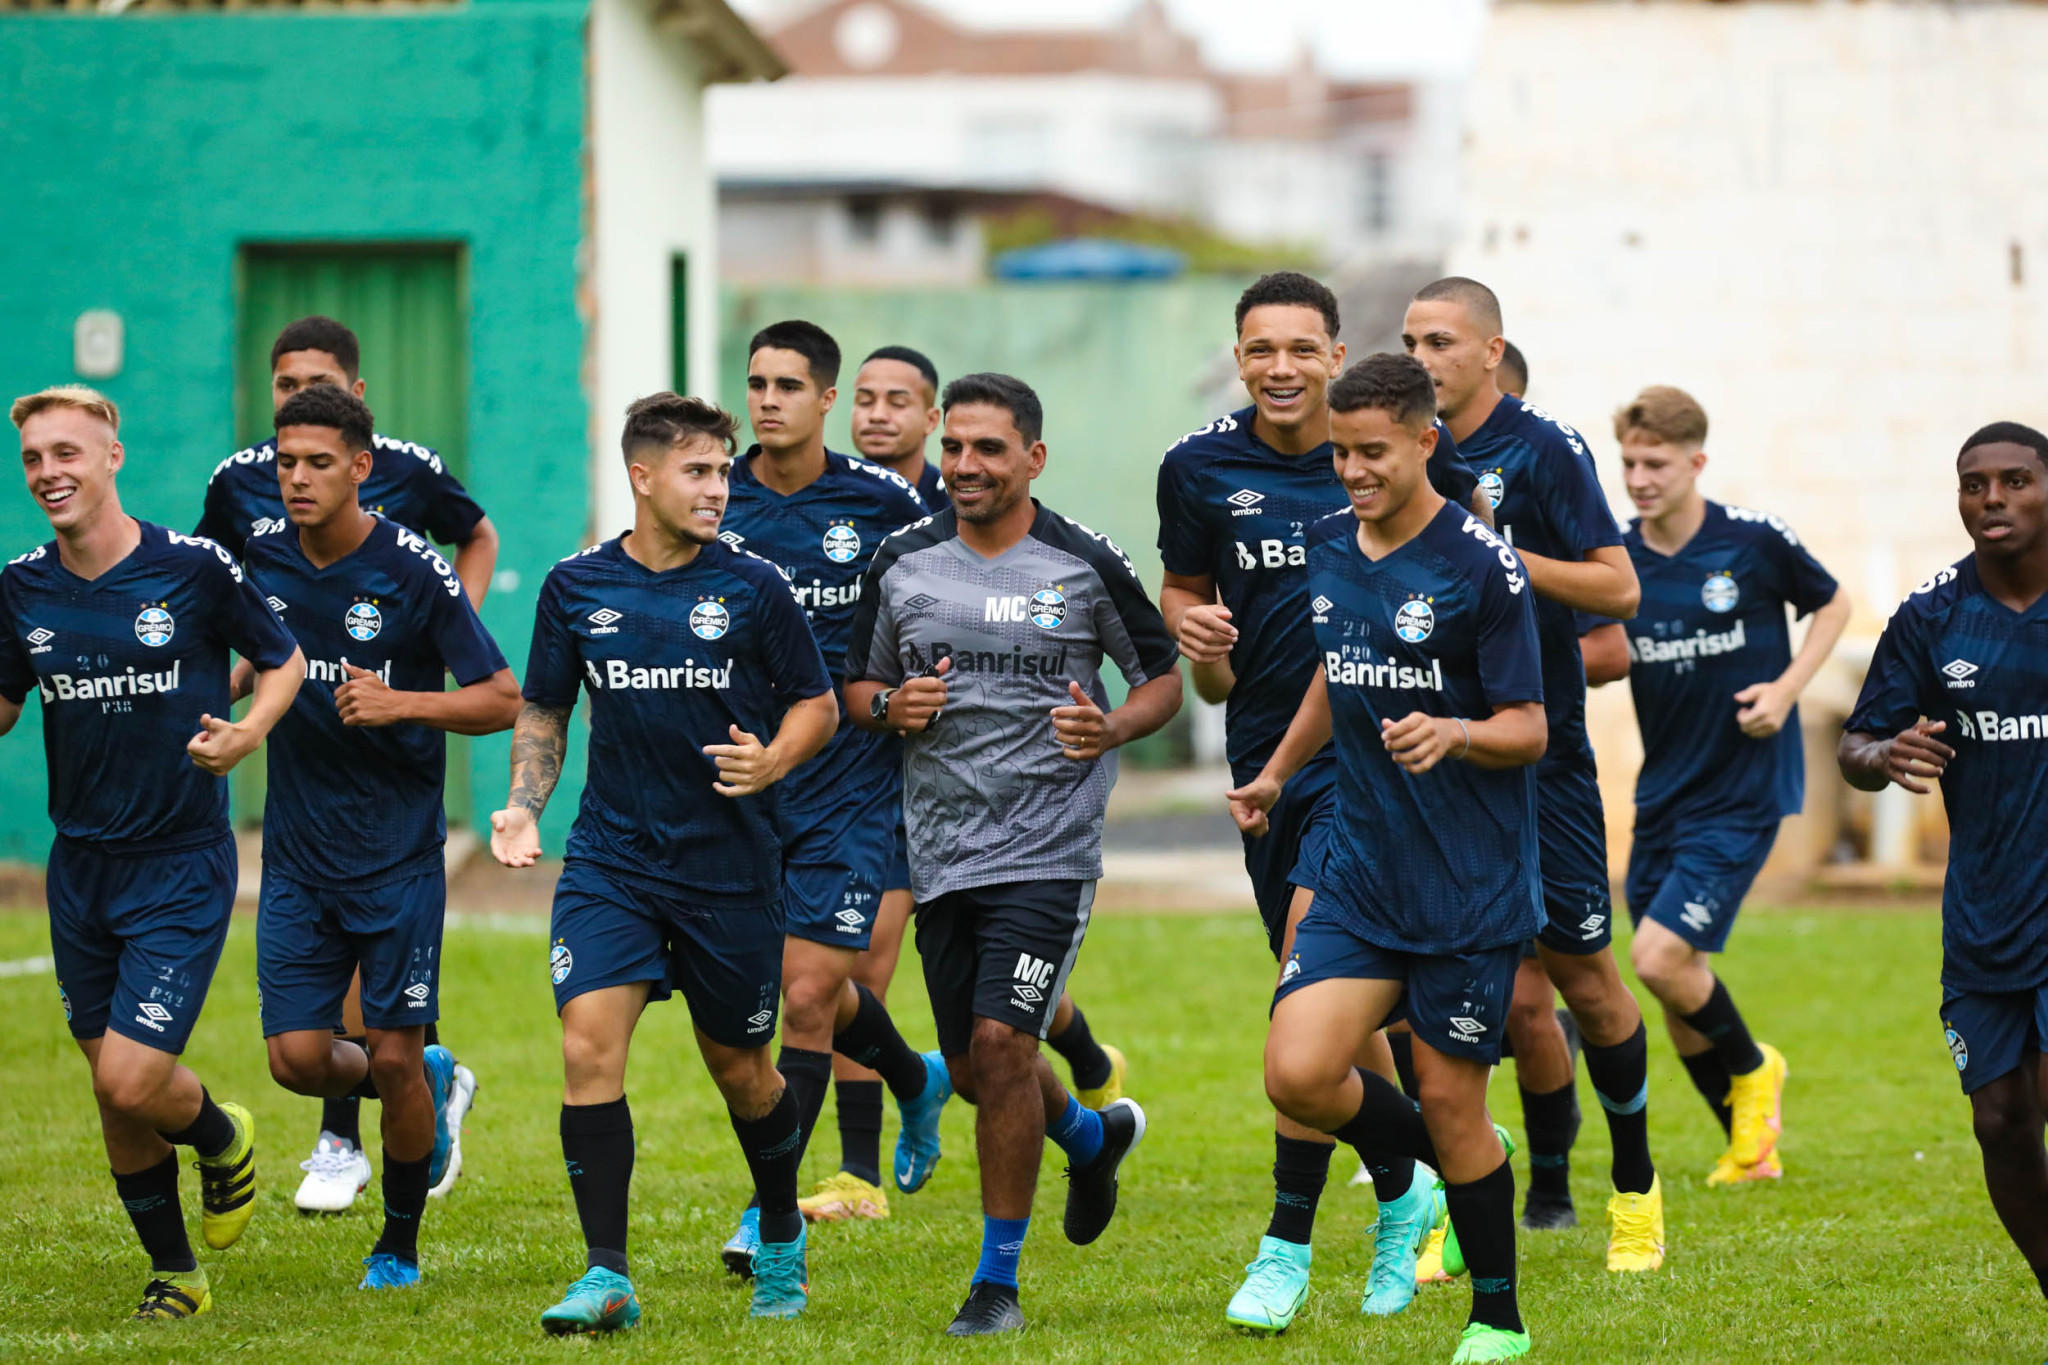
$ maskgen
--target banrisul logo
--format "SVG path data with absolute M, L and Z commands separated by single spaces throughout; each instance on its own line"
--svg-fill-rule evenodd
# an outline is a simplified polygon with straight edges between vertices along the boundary
M 1725 571 L 1718 571 L 1706 578 L 1701 594 L 1703 603 L 1711 612 L 1724 613 L 1733 610 L 1739 601 L 1740 595 L 1738 584 L 1732 574 Z
M 846 564 L 857 558 L 861 550 L 862 542 L 855 526 L 849 521 L 835 521 L 828 525 L 823 534 L 822 546 L 823 552 L 830 561 L 837 564 Z
M 1028 611 L 1028 618 L 1033 625 L 1044 630 L 1053 630 L 1063 623 L 1067 613 L 1067 601 L 1060 587 L 1048 586 L 1031 595 Z
M 144 604 L 135 619 L 134 628 L 138 640 L 146 646 L 161 647 L 169 643 L 175 634 L 175 622 L 166 602 Z
M 344 616 L 344 627 L 350 637 L 360 643 L 366 643 L 375 639 L 381 632 L 383 621 L 381 611 L 375 601 L 357 601 L 346 610 Z
M 1418 645 L 1427 641 L 1433 632 L 1436 621 L 1431 600 L 1418 597 L 1404 602 L 1395 612 L 1395 630 L 1400 639 L 1411 645 Z
M 723 637 L 731 627 L 730 613 L 721 599 L 706 599 L 698 602 L 691 612 L 689 618 L 689 625 L 694 634 L 707 641 L 714 641 Z

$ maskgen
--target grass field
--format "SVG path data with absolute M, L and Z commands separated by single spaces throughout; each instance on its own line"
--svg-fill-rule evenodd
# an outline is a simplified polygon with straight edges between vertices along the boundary
M 0 1356 L 142 1360 L 608 1360 L 1447 1361 L 1468 1305 L 1463 1285 L 1428 1290 L 1398 1319 L 1364 1321 L 1356 1310 L 1369 1260 L 1370 1191 L 1343 1187 L 1356 1162 L 1340 1156 L 1319 1224 L 1315 1292 L 1293 1330 L 1276 1343 L 1232 1335 L 1221 1314 L 1269 1211 L 1270 1121 L 1257 1080 L 1271 962 L 1249 916 L 1098 918 L 1073 985 L 1100 1037 L 1127 1049 L 1152 1131 L 1125 1171 L 1123 1212 L 1099 1244 L 1076 1250 L 1060 1238 L 1058 1152 L 1049 1158 L 1023 1272 L 1029 1331 L 1016 1340 L 958 1343 L 939 1334 L 963 1295 L 979 1238 L 970 1110 L 954 1105 L 944 1123 L 948 1156 L 926 1193 L 898 1199 L 890 1222 L 813 1229 L 811 1311 L 797 1324 L 754 1323 L 714 1255 L 745 1198 L 744 1171 L 713 1089 L 700 1071 L 681 1002 L 651 1010 L 639 1031 L 629 1088 L 639 1132 L 631 1255 L 647 1319 L 637 1334 L 604 1341 L 546 1339 L 534 1320 L 582 1266 L 557 1140 L 558 1048 L 539 922 L 474 922 L 447 935 L 444 1006 L 448 1038 L 484 1086 L 465 1138 L 468 1174 L 425 1221 L 425 1287 L 374 1297 L 353 1289 L 374 1231 L 375 1187 L 348 1217 L 305 1221 L 289 1203 L 318 1109 L 268 1081 L 256 1021 L 252 925 L 238 921 L 189 1058 L 218 1096 L 242 1099 L 258 1115 L 263 1186 L 257 1220 L 235 1249 L 201 1254 L 214 1282 L 215 1311 L 191 1324 L 142 1330 L 121 1321 L 146 1276 L 106 1174 L 85 1080 L 47 973 L 0 977 L 0 1056 L 5 1058 Z M 1746 917 L 1725 974 L 1761 1033 L 1791 1058 L 1783 1184 L 1724 1193 L 1702 1186 L 1721 1138 L 1661 1036 L 1653 1034 L 1652 1132 L 1668 1195 L 1671 1259 L 1656 1277 L 1617 1283 L 1603 1271 L 1606 1134 L 1589 1090 L 1573 1180 L 1585 1227 L 1522 1239 L 1521 1298 L 1540 1361 L 2040 1361 L 2048 1342 L 2048 1311 L 1984 1198 L 1966 1112 L 1935 1020 L 1938 925 L 1932 912 L 1757 911 Z M 48 952 L 42 917 L 0 913 L 0 961 Z M 914 1043 L 932 1039 L 913 958 L 907 955 L 895 1009 Z M 829 1101 L 806 1180 L 829 1171 L 838 1151 Z M 1496 1077 L 1495 1115 L 1520 1130 L 1511 1068 Z M 196 1176 L 186 1175 L 185 1202 L 197 1243 Z

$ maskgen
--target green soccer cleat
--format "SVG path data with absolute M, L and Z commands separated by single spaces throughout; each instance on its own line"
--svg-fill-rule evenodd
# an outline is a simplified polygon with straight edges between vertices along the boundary
M 636 1327 L 640 1323 L 641 1310 L 629 1278 L 602 1267 L 592 1267 L 565 1292 L 562 1301 L 542 1312 L 540 1321 L 545 1331 L 553 1335 L 608 1332 Z
M 131 1316 L 131 1320 L 141 1322 L 168 1322 L 186 1319 L 210 1310 L 211 1300 L 207 1277 L 202 1270 L 156 1273 L 146 1285 L 139 1305 Z
M 1418 1279 L 1418 1259 L 1443 1215 L 1444 1199 L 1439 1183 L 1427 1169 L 1417 1162 L 1409 1189 L 1402 1197 L 1382 1205 L 1374 1232 L 1374 1252 L 1367 1290 L 1360 1311 L 1369 1315 L 1385 1316 L 1402 1312 L 1415 1297 Z
M 794 1241 L 779 1243 L 762 1241 L 753 1258 L 754 1280 L 750 1316 L 758 1318 L 792 1319 L 801 1315 L 807 1306 L 808 1293 L 805 1231 L 801 1226 Z
M 194 1163 L 201 1177 L 203 1237 L 209 1248 L 223 1251 L 241 1238 L 255 1211 L 256 1172 L 253 1117 L 245 1107 L 229 1101 L 219 1106 L 234 1124 L 235 1138 L 226 1151 L 213 1158 L 202 1157 Z
M 1511 1332 L 1478 1323 L 1468 1323 L 1463 1332 L 1459 1346 L 1453 1357 L 1452 1365 L 1482 1365 L 1487 1362 L 1498 1362 L 1518 1359 L 1529 1354 L 1532 1343 L 1528 1332 Z
M 1267 1236 L 1261 1238 L 1256 1258 L 1246 1267 L 1247 1276 L 1226 1307 L 1226 1320 L 1230 1325 L 1255 1333 L 1277 1334 L 1286 1331 L 1306 1301 L 1310 1275 L 1311 1247 Z

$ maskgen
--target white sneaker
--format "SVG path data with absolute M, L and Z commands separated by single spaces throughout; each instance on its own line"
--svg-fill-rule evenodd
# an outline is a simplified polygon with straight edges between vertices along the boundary
M 1351 1177 L 1348 1183 L 1348 1187 L 1368 1187 L 1373 1185 L 1372 1175 L 1361 1159 L 1359 1170 Z
M 450 1140 L 448 1165 L 441 1181 L 429 1190 L 429 1197 L 442 1197 L 452 1188 L 462 1169 L 461 1129 L 464 1119 L 473 1105 L 478 1086 L 473 1071 L 459 1063 L 455 1066 L 447 1104 L 447 1123 Z
M 372 1170 L 368 1155 L 349 1142 L 323 1130 L 311 1158 L 299 1163 L 306 1174 L 294 1197 L 295 1206 L 303 1213 L 341 1213 L 347 1211 L 370 1181 Z

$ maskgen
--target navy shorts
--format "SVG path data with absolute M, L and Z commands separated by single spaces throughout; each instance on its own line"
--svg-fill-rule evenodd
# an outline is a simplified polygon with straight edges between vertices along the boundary
M 787 936 L 863 952 L 869 945 L 874 919 L 891 870 L 900 819 L 899 804 L 856 797 L 838 805 L 786 819 L 791 828 L 784 846 L 783 903 Z
M 553 897 L 548 968 L 559 1012 L 568 1001 L 585 992 L 644 981 L 651 983 L 649 1001 L 665 1000 L 680 988 L 695 1027 L 718 1044 L 735 1049 L 766 1047 L 776 1028 L 785 931 L 779 904 L 742 906 L 694 901 L 677 892 L 657 891 L 620 879 L 593 863 L 579 859 L 567 861 Z
M 1723 950 L 1744 897 L 1771 852 L 1779 828 L 1775 822 L 1762 826 L 1717 827 L 1706 823 L 1676 833 L 1669 841 L 1653 843 L 1638 837 L 1632 846 L 1625 885 L 1627 908 L 1637 926 L 1647 919 L 1666 928 L 1699 951 L 1715 953 Z
M 238 863 L 233 836 L 225 835 L 215 843 L 174 853 L 115 856 L 84 842 L 58 836 L 47 859 L 46 888 L 54 962 L 61 1000 L 72 1036 L 79 1039 L 100 1038 L 109 1030 L 163 1052 L 182 1054 L 203 1005 L 227 935 L 237 885 Z
M 968 1053 L 976 1017 L 993 1019 L 1041 1039 L 1045 1038 L 1081 946 L 1090 918 L 1095 889 L 1094 881 L 1044 880 L 989 885 L 946 893 L 916 907 L 916 938 L 942 1055 L 957 1058 Z
M 362 1016 L 366 1027 L 382 1030 L 421 1026 L 438 1020 L 438 976 L 446 897 L 444 868 L 438 856 L 431 866 L 406 878 L 371 888 L 330 888 L 264 867 L 257 919 L 257 966 L 264 1037 L 290 1032 L 338 1030 L 343 1025 L 342 1008 L 352 977 L 360 968 Z
M 883 891 L 909 890 L 911 885 L 906 824 L 899 804 L 896 811 L 893 852 L 884 878 Z
M 1537 936 L 1542 946 L 1567 955 L 1590 956 L 1610 947 L 1612 936 L 1612 910 L 1603 807 L 1595 772 L 1587 764 L 1538 775 L 1538 831 L 1544 903 L 1547 921 Z
M 1337 769 L 1333 755 L 1319 755 L 1286 783 L 1268 818 L 1268 832 L 1260 837 L 1243 836 L 1245 866 L 1253 885 L 1256 904 L 1276 962 L 1281 955 L 1288 915 L 1296 886 L 1316 891 L 1318 873 L 1326 856 L 1337 809 Z M 1257 776 L 1253 771 L 1242 778 L 1240 784 Z
M 1274 1005 L 1305 986 L 1328 980 L 1389 980 L 1404 983 L 1401 998 L 1385 1023 L 1406 1020 L 1415 1035 L 1438 1052 L 1491 1065 L 1498 1062 L 1522 947 L 1517 943 L 1462 954 L 1418 954 L 1382 947 L 1363 938 L 1336 918 L 1312 907 L 1297 929 L 1294 945 L 1274 996 Z
M 2044 1038 L 2048 1038 L 2048 982 L 2031 990 L 2002 993 L 1946 993 L 1940 1010 L 1947 1044 L 1966 1095 L 2018 1069 L 2042 1050 Z

